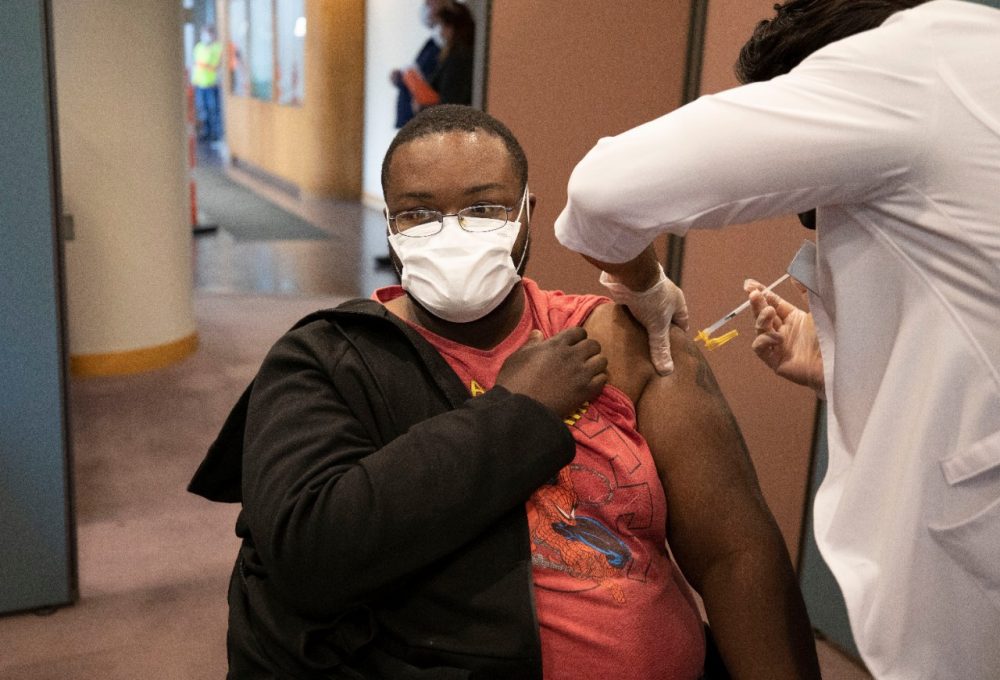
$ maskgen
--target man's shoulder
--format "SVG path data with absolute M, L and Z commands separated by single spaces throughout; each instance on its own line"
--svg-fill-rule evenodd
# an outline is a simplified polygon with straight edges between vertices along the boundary
M 645 330 L 624 307 L 607 300 L 595 307 L 583 326 L 589 337 L 597 341 L 601 346 L 603 355 L 608 359 L 608 370 L 609 382 L 630 397 L 635 404 L 638 400 L 649 381 L 656 375 L 649 357 L 648 342 Z
M 532 279 L 524 277 L 522 283 L 529 303 L 534 309 L 541 322 L 549 326 L 543 330 L 554 334 L 570 327 L 583 325 L 597 307 L 610 302 L 609 298 L 599 295 L 566 293 L 560 290 L 543 289 Z
M 701 380 L 707 365 L 696 346 L 679 327 L 671 326 L 671 350 L 675 365 L 675 372 L 665 379 L 658 376 L 651 362 L 646 331 L 624 306 L 616 304 L 607 297 L 587 294 L 568 294 L 558 290 L 545 290 L 532 280 L 525 277 L 524 282 L 526 293 L 543 317 L 542 321 L 552 324 L 550 331 L 558 332 L 572 326 L 582 326 L 591 338 L 599 342 L 608 361 L 609 383 L 623 392 L 636 404 L 647 387 L 654 382 L 665 382 L 667 389 Z
M 345 344 L 353 346 L 357 338 L 363 336 L 370 336 L 374 345 L 391 344 L 400 334 L 386 333 L 387 325 L 394 325 L 392 317 L 379 302 L 365 298 L 349 299 L 335 307 L 317 310 L 300 319 L 276 341 L 274 349 L 285 350 L 296 348 L 303 351 L 329 351 L 334 345 Z M 345 338 L 345 331 L 349 332 L 354 341 Z
M 589 336 L 599 342 L 608 361 L 609 382 L 623 391 L 636 403 L 648 387 L 655 383 L 663 383 L 669 389 L 683 389 L 684 385 L 695 382 L 704 371 L 706 364 L 697 347 L 682 329 L 672 325 L 670 332 L 671 352 L 675 367 L 674 372 L 669 376 L 663 377 L 658 375 L 650 360 L 648 337 L 643 326 L 636 321 L 626 307 L 609 302 L 595 308 L 584 326 Z

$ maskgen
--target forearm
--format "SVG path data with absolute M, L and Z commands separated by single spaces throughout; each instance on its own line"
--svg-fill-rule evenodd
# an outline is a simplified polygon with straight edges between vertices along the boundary
M 761 546 L 751 550 L 736 553 L 712 566 L 701 580 L 700 587 L 711 629 L 728 671 L 734 680 L 758 679 L 771 680 L 778 678 L 785 680 L 820 678 L 813 633 L 796 579 L 781 539 L 777 536 L 769 549 Z
M 654 249 L 651 244 L 634 258 L 624 263 L 614 263 L 606 262 L 584 255 L 585 259 L 599 269 L 608 273 L 617 281 L 625 285 L 632 290 L 637 291 L 646 290 L 657 282 L 659 271 L 657 257 Z

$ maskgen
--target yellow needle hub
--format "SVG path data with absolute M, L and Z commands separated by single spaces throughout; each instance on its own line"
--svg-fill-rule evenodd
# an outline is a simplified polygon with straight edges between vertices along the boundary
M 705 330 L 700 331 L 695 338 L 695 340 L 703 342 L 707 350 L 713 350 L 727 343 L 739 335 L 739 331 L 734 329 L 720 336 L 713 338 L 708 335 Z

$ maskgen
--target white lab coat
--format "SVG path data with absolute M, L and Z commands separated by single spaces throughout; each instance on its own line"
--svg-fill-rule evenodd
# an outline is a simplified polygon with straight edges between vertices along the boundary
M 830 465 L 814 504 L 816 541 L 845 595 L 853 633 L 866 663 L 878 679 L 1000 679 L 1000 10 L 953 0 L 938 0 L 892 16 L 879 28 L 826 46 L 785 76 L 702 98 L 664 117 L 597 144 L 572 174 L 567 206 L 556 222 L 556 235 L 565 246 L 604 261 L 623 262 L 635 256 L 659 234 L 716 227 L 819 207 L 815 282 L 810 301 L 821 342 L 828 398 Z

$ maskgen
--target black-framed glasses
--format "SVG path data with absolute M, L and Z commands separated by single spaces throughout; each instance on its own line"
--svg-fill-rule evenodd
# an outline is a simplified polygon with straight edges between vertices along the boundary
M 478 204 L 464 208 L 455 213 L 443 213 L 436 210 L 422 209 L 403 211 L 391 216 L 386 208 L 385 215 L 392 231 L 405 236 L 418 238 L 432 236 L 440 232 L 443 228 L 444 217 L 456 217 L 460 228 L 470 233 L 482 233 L 498 230 L 511 221 L 511 215 L 516 207 L 523 208 L 527 195 L 526 187 L 520 206 L 507 206 L 496 204 Z

